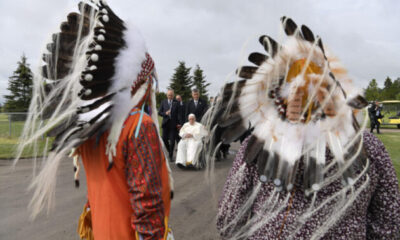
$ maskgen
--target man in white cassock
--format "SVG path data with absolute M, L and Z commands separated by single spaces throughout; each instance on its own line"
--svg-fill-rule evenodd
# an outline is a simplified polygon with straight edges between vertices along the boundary
M 196 156 L 200 151 L 202 147 L 202 138 L 207 135 L 207 131 L 202 124 L 196 122 L 196 118 L 194 114 L 189 114 L 188 118 L 188 122 L 184 124 L 179 133 L 182 138 L 178 145 L 178 150 L 176 159 L 176 163 L 178 167 L 182 168 L 192 166 L 196 168 L 198 167 L 198 162 Z

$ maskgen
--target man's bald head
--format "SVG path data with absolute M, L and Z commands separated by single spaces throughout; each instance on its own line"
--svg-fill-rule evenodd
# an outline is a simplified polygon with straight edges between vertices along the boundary
M 174 90 L 170 89 L 167 91 L 167 97 L 169 100 L 173 100 L 174 96 Z

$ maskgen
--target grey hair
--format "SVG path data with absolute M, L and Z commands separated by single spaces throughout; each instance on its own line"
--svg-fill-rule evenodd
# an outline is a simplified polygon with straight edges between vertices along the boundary
M 188 120 L 192 115 L 196 121 L 196 117 L 195 114 L 192 113 L 188 115 Z

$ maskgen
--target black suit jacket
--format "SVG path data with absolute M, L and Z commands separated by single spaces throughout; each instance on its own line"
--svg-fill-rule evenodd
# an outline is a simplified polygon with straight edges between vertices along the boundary
M 197 108 L 196 106 L 195 108 L 195 104 L 193 99 L 187 103 L 185 117 L 185 122 L 188 121 L 188 115 L 192 113 L 196 116 L 196 121 L 199 122 L 200 122 L 203 116 L 207 110 L 208 108 L 207 102 L 201 99 L 198 100 Z
M 180 120 L 179 124 L 182 125 L 184 124 L 186 119 L 185 120 L 186 114 L 186 103 L 182 101 L 183 102 L 178 102 L 177 101 L 178 105 Z
M 179 106 L 177 101 L 172 99 L 172 103 L 171 110 L 168 103 L 168 99 L 166 99 L 161 102 L 158 114 L 163 117 L 162 123 L 162 127 L 165 128 L 176 128 L 176 126 L 182 122 L 181 117 L 179 114 Z M 169 116 L 166 113 L 169 109 L 171 111 Z

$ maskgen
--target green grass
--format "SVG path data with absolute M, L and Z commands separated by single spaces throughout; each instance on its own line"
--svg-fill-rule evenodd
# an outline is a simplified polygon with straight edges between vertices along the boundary
M 12 122 L 12 137 L 9 136 L 9 125 L 8 121 L 7 116 L 0 114 L 0 158 L 13 158 L 15 155 L 15 151 L 19 141 L 18 137 L 21 133 L 23 128 L 23 122 Z M 400 179 L 400 132 L 393 133 L 384 133 L 376 136 L 383 142 L 393 162 L 399 181 Z M 28 149 L 23 153 L 22 157 L 31 157 L 33 152 L 32 149 Z M 45 140 L 39 142 L 39 152 L 42 153 L 45 144 Z M 162 120 L 159 116 L 159 122 L 161 126 Z M 382 126 L 382 128 L 386 128 L 389 126 Z M 395 126 L 392 127 L 396 128 Z
M 15 138 L 21 135 L 23 129 L 24 123 L 25 122 L 12 122 L 11 125 L 11 138 Z M 0 120 L 0 138 L 10 138 L 10 128 L 8 120 L 6 121 Z
M 396 132 L 394 133 L 383 133 L 376 136 L 384 143 L 384 144 L 393 162 L 394 167 L 395 167 L 398 179 L 400 180 L 400 132 Z
M 11 159 L 15 158 L 16 154 L 17 147 L 19 142 L 19 138 L 1 138 L 0 136 L 0 159 Z M 45 146 L 46 142 L 45 140 L 42 140 L 38 142 L 38 156 L 42 156 L 43 154 L 43 150 Z M 28 158 L 33 156 L 33 150 L 32 148 L 28 148 L 23 151 L 23 152 L 21 156 L 23 158 Z M 51 146 L 51 142 L 49 142 L 49 146 Z
M 15 121 L 11 122 L 11 137 L 10 134 L 10 124 L 8 118 L 8 116 L 4 114 L 0 114 L 0 159 L 11 159 L 16 156 L 16 152 L 19 141 L 19 137 L 21 134 L 24 126 L 24 122 L 20 121 Z M 23 151 L 21 158 L 28 158 L 33 156 L 33 148 L 28 148 Z M 45 139 L 38 142 L 39 156 L 43 155 L 43 151 L 46 142 Z

